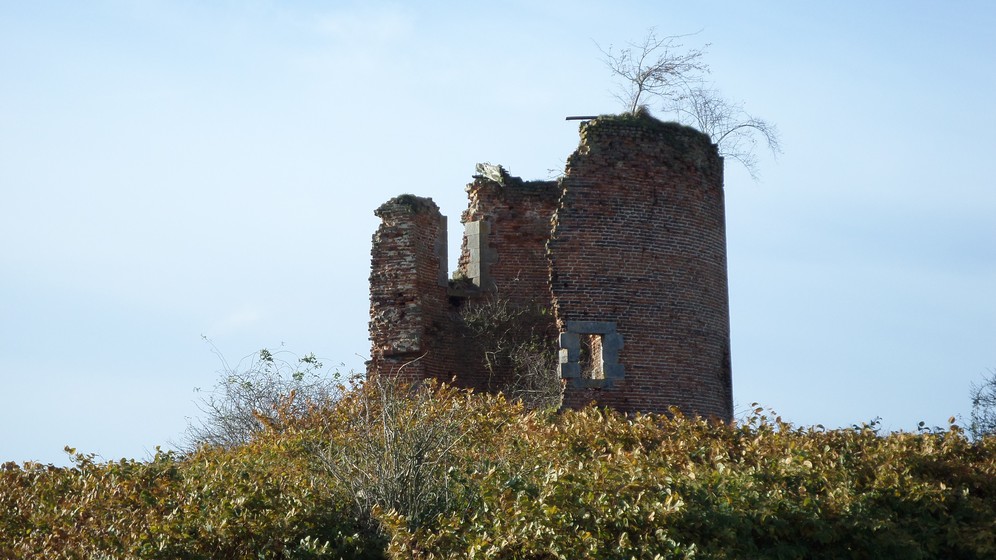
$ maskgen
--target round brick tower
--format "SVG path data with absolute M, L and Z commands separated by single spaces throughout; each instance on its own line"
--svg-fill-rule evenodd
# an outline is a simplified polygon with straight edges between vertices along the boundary
M 597 118 L 582 124 L 580 146 L 568 161 L 548 249 L 552 295 L 560 337 L 560 374 L 568 380 L 564 406 L 581 406 L 592 401 L 624 411 L 664 412 L 674 405 L 687 414 L 731 419 L 732 415 L 732 386 L 722 157 L 706 135 L 691 128 L 642 116 L 625 116 Z

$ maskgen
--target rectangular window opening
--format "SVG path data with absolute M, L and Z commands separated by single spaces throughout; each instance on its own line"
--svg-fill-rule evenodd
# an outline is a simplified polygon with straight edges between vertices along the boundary
M 615 382 L 625 379 L 625 368 L 619 362 L 620 351 L 623 347 L 623 339 L 614 322 L 602 321 L 575 321 L 567 320 L 565 332 L 561 332 L 559 357 L 561 378 L 570 380 L 572 387 L 591 388 L 611 388 Z
M 604 380 L 604 364 L 602 352 L 602 335 L 598 334 L 587 334 L 581 336 L 581 344 L 579 362 L 582 378 L 596 380 Z

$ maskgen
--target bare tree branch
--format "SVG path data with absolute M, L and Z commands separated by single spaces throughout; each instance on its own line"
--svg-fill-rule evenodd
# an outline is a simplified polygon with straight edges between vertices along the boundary
M 283 350 L 273 351 L 264 349 L 245 357 L 233 368 L 213 344 L 205 338 L 222 363 L 221 377 L 213 389 L 204 393 L 197 404 L 202 416 L 196 420 L 189 420 L 184 441 L 177 446 L 184 450 L 191 451 L 204 444 L 231 448 L 247 443 L 258 433 L 268 430 L 281 430 L 286 419 L 302 416 L 314 405 L 331 403 L 340 398 L 344 389 L 342 380 L 338 372 L 325 372 L 323 364 L 312 354 L 300 357 Z
M 690 35 L 659 36 L 654 28 L 650 28 L 643 40 L 616 51 L 611 48 L 604 49 L 596 44 L 603 56 L 602 60 L 620 82 L 616 96 L 629 113 L 635 114 L 646 109 L 646 102 L 655 98 L 663 111 L 677 114 L 679 121 L 697 128 L 710 136 L 722 156 L 740 163 L 746 168 L 754 180 L 758 179 L 757 145 L 762 140 L 775 156 L 782 151 L 778 131 L 774 124 L 749 114 L 742 105 L 729 102 L 715 90 L 703 87 L 703 76 L 709 73 L 709 66 L 702 60 L 708 44 L 699 49 L 686 49 L 681 40 Z
M 612 73 L 623 80 L 617 98 L 627 106 L 628 113 L 636 113 L 645 97 L 654 96 L 665 98 L 674 98 L 702 79 L 702 75 L 709 73 L 709 67 L 702 60 L 706 47 L 686 50 L 680 40 L 689 35 L 671 36 L 658 36 L 655 29 L 651 28 L 641 43 L 627 43 L 627 47 L 614 52 L 611 44 L 607 50 L 595 43 L 603 55 L 603 61 Z
M 552 335 L 547 330 L 550 325 L 550 317 L 543 308 L 516 304 L 505 298 L 496 295 L 486 300 L 474 303 L 461 311 L 461 315 L 469 331 L 470 341 L 480 352 L 489 375 L 509 381 L 500 390 L 512 400 L 521 400 L 526 407 L 532 409 L 558 408 L 562 402 L 563 392 L 563 383 L 557 371 L 556 348 L 552 346 Z
M 970 391 L 972 406 L 970 430 L 972 436 L 977 439 L 987 436 L 996 435 L 996 371 L 991 369 L 980 384 L 972 383 Z
M 734 104 L 724 99 L 718 91 L 701 88 L 688 89 L 688 93 L 675 103 L 673 109 L 682 121 L 689 123 L 708 135 L 717 146 L 721 156 L 738 161 L 746 168 L 754 180 L 759 179 L 756 152 L 759 139 L 763 141 L 775 157 L 781 152 L 779 134 L 776 126 L 747 112 L 741 104 Z
M 370 516 L 376 508 L 401 514 L 413 528 L 428 523 L 438 514 L 451 508 L 457 489 L 450 474 L 456 463 L 454 449 L 474 427 L 475 413 L 466 395 L 458 390 L 429 382 L 415 386 L 399 383 L 396 378 L 373 376 L 343 399 L 326 419 L 331 432 L 342 434 L 341 438 L 309 443 L 309 447 L 319 467 L 344 489 L 356 507 L 357 514 L 365 517 L 367 522 L 376 527 L 379 523 Z

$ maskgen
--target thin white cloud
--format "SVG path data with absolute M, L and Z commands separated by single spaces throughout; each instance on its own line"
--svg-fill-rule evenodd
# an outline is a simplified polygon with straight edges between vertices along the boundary
M 262 318 L 263 314 L 259 310 L 251 308 L 246 308 L 233 312 L 214 323 L 207 331 L 204 335 L 210 338 L 229 335 L 238 331 L 247 329 L 258 323 Z
M 396 42 L 410 36 L 414 28 L 414 20 L 398 6 L 379 6 L 371 8 L 361 8 L 355 11 L 346 10 L 325 14 L 317 18 L 314 24 L 319 32 L 340 42 L 353 45 L 376 44 Z

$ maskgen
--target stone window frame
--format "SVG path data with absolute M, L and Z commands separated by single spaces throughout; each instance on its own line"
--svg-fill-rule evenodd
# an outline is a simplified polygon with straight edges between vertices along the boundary
M 616 322 L 602 321 L 566 321 L 566 332 L 560 333 L 559 368 L 561 377 L 569 381 L 571 386 L 581 388 L 611 388 L 614 382 L 623 379 L 625 375 L 624 366 L 619 363 L 619 354 L 624 345 L 622 335 L 616 331 Z M 598 335 L 601 340 L 601 370 L 603 378 L 583 378 L 581 363 L 581 336 Z
M 465 229 L 464 236 L 466 243 L 468 258 L 466 275 L 471 279 L 472 283 L 480 288 L 489 290 L 494 288 L 495 284 L 490 274 L 490 266 L 498 261 L 497 251 L 490 246 L 491 223 L 485 219 L 466 222 L 464 225 Z

